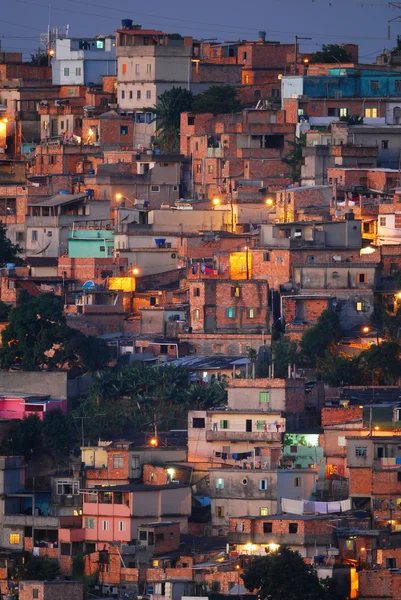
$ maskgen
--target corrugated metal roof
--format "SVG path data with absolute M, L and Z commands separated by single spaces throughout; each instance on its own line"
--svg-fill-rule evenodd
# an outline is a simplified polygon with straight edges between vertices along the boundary
M 28 203 L 28 206 L 47 206 L 45 207 L 58 206 L 71 203 L 80 200 L 84 200 L 86 197 L 86 195 L 81 193 L 82 194 L 59 194 L 52 197 L 41 200 L 37 200 L 33 202 Z

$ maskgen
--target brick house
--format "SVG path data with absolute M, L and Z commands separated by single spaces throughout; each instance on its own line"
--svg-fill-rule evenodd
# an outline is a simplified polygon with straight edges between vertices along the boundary
M 61 600 L 83 600 L 84 596 L 84 587 L 83 583 L 74 581 L 31 581 L 27 580 L 19 583 L 19 600 L 30 600 L 35 597 L 39 600 L 50 600 L 54 598 Z

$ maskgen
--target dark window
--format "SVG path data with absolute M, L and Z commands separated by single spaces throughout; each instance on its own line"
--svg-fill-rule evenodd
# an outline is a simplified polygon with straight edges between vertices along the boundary
M 128 135 L 128 126 L 126 125 L 122 126 L 120 126 L 120 134 L 123 135 Z
M 382 140 L 381 143 L 381 148 L 384 149 L 389 149 L 389 140 Z
M 188 116 L 187 124 L 190 125 L 194 125 L 195 121 L 195 117 L 193 116 Z
M 395 80 L 395 90 L 397 91 L 401 91 L 401 80 Z
M 386 558 L 386 569 L 396 568 L 396 558 Z
M 192 425 L 193 428 L 205 428 L 205 418 L 193 418 Z
M 261 98 L 261 90 L 255 89 L 254 92 L 254 97 L 257 98 Z
M 160 534 L 156 534 L 156 541 L 164 541 L 164 534 L 162 533 L 158 533 Z
M 379 81 L 377 80 L 371 80 L 370 85 L 371 90 L 373 91 L 377 91 L 379 88 Z
M 168 346 L 166 345 L 161 345 L 160 348 L 160 354 L 168 354 Z
M 61 556 L 70 556 L 71 554 L 71 544 L 69 543 L 61 543 L 60 546 L 60 550 Z
M 37 588 L 33 588 L 32 593 L 32 598 L 34 599 L 38 599 L 39 597 L 39 589 Z
M 289 533 L 292 534 L 296 534 L 298 531 L 298 523 L 289 523 Z
M 196 287 L 195 289 L 194 287 L 194 296 L 199 297 L 200 295 L 200 288 Z
M 397 473 L 397 481 L 400 482 L 401 482 L 401 473 L 399 470 Z
M 272 533 L 272 522 L 264 522 L 263 525 L 263 533 Z
M 139 534 L 139 540 L 143 541 L 147 541 L 147 532 L 145 531 L 140 531 Z
M 336 116 L 336 110 L 338 110 L 334 107 L 329 107 L 327 112 L 328 116 Z
M 268 252 L 264 252 L 263 255 L 263 260 L 266 261 L 270 261 L 270 253 Z

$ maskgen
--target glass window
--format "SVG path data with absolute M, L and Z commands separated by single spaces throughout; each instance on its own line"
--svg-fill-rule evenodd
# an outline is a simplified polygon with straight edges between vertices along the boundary
M 377 108 L 365 108 L 365 117 L 368 118 L 377 118 L 378 114 Z
M 10 545 L 16 545 L 20 544 L 20 534 L 18 533 L 11 533 L 9 536 L 9 541 Z
M 260 516 L 267 516 L 269 513 L 268 508 L 266 507 L 261 507 L 260 510 Z
M 119 521 L 119 531 L 125 531 L 126 529 L 126 523 L 123 521 Z
M 194 320 L 200 320 L 200 309 L 195 309 L 193 313 L 194 315 Z
M 347 117 L 348 115 L 348 108 L 340 108 L 339 111 L 339 116 L 342 117 Z
M 120 126 L 120 134 L 123 135 L 128 135 L 129 130 L 128 125 L 122 125 L 124 126 Z
M 256 429 L 259 431 L 264 431 L 265 429 L 266 421 L 264 420 L 257 420 L 256 425 Z
M 151 67 L 153 66 L 151 64 L 147 64 L 147 73 L 151 73 L 152 69 Z
M 301 487 L 301 478 L 299 477 L 295 477 L 294 480 L 294 487 Z
M 104 47 L 104 40 L 98 40 L 97 39 L 96 44 L 97 49 L 103 49 Z
M 103 520 L 102 523 L 102 529 L 103 531 L 107 531 L 109 528 L 109 522 L 107 520 Z
M 113 458 L 113 468 L 117 469 L 118 468 L 123 468 L 124 466 L 124 455 L 114 455 Z
M 270 399 L 270 392 L 266 391 L 262 391 L 264 392 L 259 392 L 259 402 L 264 404 L 269 403 Z
M 225 430 L 231 429 L 230 428 L 230 422 L 231 421 L 223 419 L 225 420 L 220 420 L 220 429 Z
M 141 90 L 137 90 L 137 100 L 140 100 L 141 98 Z
M 292 534 L 296 534 L 298 531 L 298 523 L 289 523 L 289 533 Z
M 255 310 L 254 308 L 250 308 L 249 310 L 248 308 L 248 318 L 250 319 L 254 319 L 255 317 Z
M 339 436 L 338 439 L 338 446 L 343 447 L 346 445 L 346 440 L 345 436 Z
M 366 457 L 367 455 L 367 447 L 356 447 L 355 449 L 355 453 L 356 457 Z
M 64 70 L 64 76 L 69 76 L 69 68 L 65 67 Z
M 135 66 L 135 73 L 138 74 L 140 73 L 140 66 L 141 65 L 137 64 Z
M 217 478 L 216 481 L 216 489 L 223 489 L 224 487 L 224 478 Z
M 37 241 L 38 239 L 38 231 L 36 230 L 32 230 L 31 236 L 31 240 L 33 241 Z
M 152 91 L 148 90 L 146 92 L 146 99 L 149 100 L 151 99 L 151 92 Z
M 235 308 L 233 307 L 227 307 L 225 313 L 226 311 L 226 317 L 231 319 L 235 318 Z
M 224 507 L 222 506 L 216 506 L 216 510 L 215 511 L 216 517 L 224 517 Z
M 85 528 L 88 529 L 95 529 L 95 519 L 93 518 L 86 518 L 85 521 Z
M 263 525 L 263 533 L 272 533 L 272 522 L 264 522 Z
M 259 489 L 262 490 L 267 490 L 267 480 L 265 479 L 261 479 L 259 482 Z

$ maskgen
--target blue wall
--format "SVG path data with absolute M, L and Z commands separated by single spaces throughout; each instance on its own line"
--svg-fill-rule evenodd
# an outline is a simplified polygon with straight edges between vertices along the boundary
M 368 70 L 359 73 L 354 69 L 344 69 L 334 68 L 329 70 L 329 74 L 320 76 L 304 76 L 303 94 L 311 98 L 320 98 L 324 97 L 335 98 L 335 91 L 340 91 L 343 98 L 366 98 L 389 97 L 401 98 L 401 72 L 395 73 L 386 73 L 382 71 Z M 371 84 L 372 80 L 378 82 L 378 89 L 372 89 Z M 396 87 L 396 81 L 400 81 L 398 89 Z

